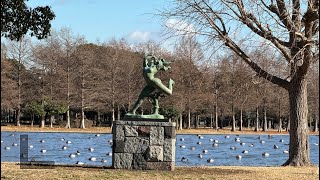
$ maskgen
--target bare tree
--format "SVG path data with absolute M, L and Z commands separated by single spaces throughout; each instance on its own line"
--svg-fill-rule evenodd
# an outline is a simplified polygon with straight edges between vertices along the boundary
M 120 118 L 120 112 L 119 110 L 121 109 L 126 112 L 128 112 L 131 105 L 135 99 L 134 99 L 141 89 L 141 85 L 144 85 L 144 79 L 136 77 L 142 75 L 141 62 L 143 58 L 141 53 L 135 53 L 126 49 L 119 49 L 121 53 L 120 56 L 119 63 L 120 69 L 119 76 L 119 86 L 117 90 L 117 99 L 118 113 L 117 111 L 118 117 L 118 121 Z
M 8 58 L 18 62 L 14 63 L 14 67 L 16 75 L 15 77 L 17 84 L 17 90 L 18 94 L 17 101 L 16 109 L 17 107 L 16 114 L 16 126 L 20 126 L 21 107 L 23 99 L 22 98 L 22 89 L 23 83 L 22 78 L 24 74 L 23 73 L 25 70 L 26 66 L 30 65 L 31 47 L 31 42 L 29 38 L 23 38 L 19 41 L 9 41 L 7 54 Z
M 121 67 L 120 63 L 121 57 L 121 51 L 114 46 L 116 45 L 111 43 L 115 43 L 117 42 L 112 42 L 108 44 L 107 45 L 105 49 L 106 52 L 104 58 L 103 58 L 106 69 L 107 68 L 105 72 L 104 73 L 108 76 L 106 80 L 109 88 L 107 92 L 108 92 L 107 102 L 109 103 L 105 104 L 110 108 L 112 115 L 111 113 L 112 122 L 111 127 L 116 119 L 116 117 L 115 112 L 117 107 L 116 107 L 118 103 L 117 100 L 118 100 L 117 96 L 119 95 L 120 91 L 118 91 L 119 87 L 121 73 L 120 72 Z
M 240 120 L 239 131 L 242 131 L 243 129 L 243 121 L 244 123 L 243 116 L 243 112 L 249 109 L 250 108 L 250 104 L 248 102 L 248 98 L 252 93 L 252 88 L 253 84 L 249 81 L 251 80 L 246 80 L 250 82 L 248 82 L 242 83 L 239 91 L 239 97 L 240 95 L 238 106 L 240 110 Z M 244 80 L 248 79 L 246 78 L 242 79 Z
M 70 109 L 71 99 L 70 101 L 71 91 L 71 70 L 75 62 L 72 61 L 72 56 L 76 49 L 79 45 L 84 44 L 85 41 L 83 37 L 73 35 L 70 29 L 64 28 L 59 31 L 58 36 L 62 51 L 61 60 L 60 65 L 61 67 L 64 71 L 65 78 L 61 78 L 64 80 L 60 83 L 64 85 L 64 91 L 66 95 L 66 100 L 65 100 L 67 105 L 66 120 L 67 120 L 65 128 L 71 128 L 70 121 Z
M 6 47 L 5 44 L 1 43 L 1 110 L 3 110 L 7 113 L 10 114 L 10 113 L 16 105 L 18 103 L 17 100 L 17 95 L 18 95 L 16 83 L 13 76 L 12 77 L 13 65 L 11 61 L 7 59 L 6 51 Z M 8 117 L 7 122 L 9 122 L 10 118 L 9 114 Z
M 267 131 L 267 104 L 268 98 L 270 94 L 268 91 L 270 89 L 269 85 L 270 85 L 267 80 L 257 77 L 255 78 L 257 79 L 256 82 L 258 87 L 257 91 L 259 92 L 258 94 L 257 101 L 260 101 L 261 104 L 258 104 L 261 106 L 263 113 L 263 119 L 261 122 L 257 117 L 257 123 L 261 124 L 262 128 L 263 131 Z M 267 54 L 266 52 L 269 52 L 270 48 L 263 46 L 262 46 L 258 49 L 256 49 L 252 56 L 263 69 L 269 71 L 267 72 L 272 72 L 271 63 L 274 61 L 271 59 L 272 55 L 271 53 Z M 260 127 L 256 127 L 256 129 L 258 128 Z M 260 100 L 259 98 L 260 96 Z
M 43 91 L 43 97 L 42 101 L 48 100 L 56 102 L 63 102 L 63 98 L 65 97 L 63 88 L 63 78 L 65 74 L 62 64 L 64 63 L 62 59 L 63 52 L 62 49 L 61 44 L 58 38 L 58 34 L 56 32 L 52 32 L 51 35 L 35 48 L 34 52 L 34 56 L 37 61 L 38 67 L 40 64 L 43 68 L 43 72 L 40 77 L 42 82 L 45 82 L 44 79 L 46 79 L 46 83 L 43 87 L 46 86 L 48 91 Z M 55 114 L 51 113 L 50 118 L 50 127 L 52 128 L 53 121 L 55 121 Z
M 99 80 L 96 75 L 96 70 L 99 65 L 96 57 L 99 47 L 93 44 L 84 44 L 79 46 L 78 46 L 73 55 L 72 54 L 73 61 L 78 62 L 73 65 L 71 73 L 71 78 L 74 83 L 73 92 L 71 96 L 72 106 L 77 107 L 80 111 L 81 118 L 80 121 L 80 128 L 85 129 L 85 110 L 92 108 L 95 102 L 93 99 L 95 99 L 98 93 L 96 90 L 97 82 Z
M 198 98 L 196 98 L 196 91 L 199 90 L 200 86 L 201 76 L 199 76 L 199 70 L 197 66 L 197 64 L 203 60 L 203 53 L 200 45 L 196 40 L 194 36 L 183 36 L 180 41 L 178 45 L 176 46 L 175 51 L 176 56 L 182 61 L 178 63 L 183 63 L 185 72 L 182 76 L 183 78 L 181 84 L 184 88 L 185 100 L 187 110 L 187 114 L 188 120 L 187 128 L 191 128 L 191 112 L 196 109 Z
M 167 10 L 163 17 L 180 18 L 185 22 L 193 25 L 196 33 L 205 36 L 209 46 L 217 40 L 232 50 L 256 72 L 258 76 L 264 78 L 273 83 L 287 90 L 289 94 L 290 108 L 290 138 L 289 159 L 283 165 L 304 166 L 310 165 L 310 152 L 308 136 L 307 121 L 308 108 L 307 101 L 307 81 L 306 76 L 310 67 L 313 63 L 314 50 L 317 46 L 316 38 L 319 31 L 318 21 L 319 17 L 319 3 L 315 0 L 302 1 L 298 0 L 286 1 L 282 0 L 270 1 L 266 2 L 265 0 L 258 1 L 226 0 L 215 1 L 205 0 L 180 0 L 173 9 Z M 252 40 L 262 43 L 268 43 L 277 51 L 282 55 L 290 67 L 287 77 L 279 77 L 263 69 L 250 57 L 248 53 L 244 51 L 242 42 L 237 41 L 237 37 L 244 35 L 250 35 L 247 31 L 252 32 L 252 37 L 246 36 L 246 42 Z M 240 31 L 242 26 L 246 32 Z M 188 29 L 184 28 L 184 30 L 191 31 Z M 248 44 L 253 44 L 253 42 L 249 42 Z M 232 33 L 236 33 L 235 37 Z

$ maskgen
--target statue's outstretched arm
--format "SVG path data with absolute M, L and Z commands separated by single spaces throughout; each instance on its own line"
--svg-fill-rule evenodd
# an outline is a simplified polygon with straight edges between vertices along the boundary
M 164 66 L 168 66 L 176 60 L 170 61 L 166 61 L 166 60 L 162 58 L 161 61 L 162 61 Z
M 171 68 L 170 64 L 174 62 L 175 61 L 166 61 L 165 59 L 161 58 L 160 61 L 162 63 L 159 63 L 160 69 L 164 71 L 167 71 L 168 69 L 172 69 Z

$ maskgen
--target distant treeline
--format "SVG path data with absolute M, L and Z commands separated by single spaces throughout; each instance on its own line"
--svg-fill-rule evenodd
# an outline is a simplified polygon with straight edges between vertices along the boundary
M 30 124 L 70 127 L 103 126 L 111 126 L 114 120 L 121 119 L 135 101 L 145 84 L 142 74 L 143 55 L 147 53 L 170 60 L 175 60 L 169 73 L 158 73 L 159 78 L 166 84 L 171 77 L 175 82 L 172 96 L 160 98 L 160 113 L 177 122 L 177 128 L 195 128 L 202 127 L 223 128 L 229 126 L 234 130 L 241 130 L 248 127 L 256 130 L 279 129 L 277 130 L 287 129 L 290 122 L 288 111 L 288 94 L 282 89 L 257 76 L 248 66 L 235 55 L 226 51 L 221 57 L 215 57 L 207 58 L 200 44 L 191 37 L 185 38 L 176 44 L 172 53 L 164 49 L 159 44 L 152 42 L 131 46 L 123 39 L 94 44 L 86 42 L 83 37 L 73 36 L 69 30 L 63 29 L 58 32 L 54 32 L 49 38 L 36 43 L 26 39 L 16 42 L 9 41 L 1 44 L 1 123 Z M 315 129 L 318 125 L 319 103 L 319 69 L 318 65 L 308 73 L 309 83 L 308 88 L 309 120 L 309 126 Z M 262 47 L 257 50 L 251 50 L 251 55 L 257 59 L 261 66 L 280 77 L 286 77 L 286 65 L 282 63 L 276 52 L 270 52 L 268 48 Z M 146 100 L 138 112 L 146 114 L 152 113 L 152 104 Z

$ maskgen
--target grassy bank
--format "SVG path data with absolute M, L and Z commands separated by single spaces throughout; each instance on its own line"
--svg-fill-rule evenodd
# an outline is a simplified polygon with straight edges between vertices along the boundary
M 10 131 L 12 132 L 16 131 L 23 132 L 70 132 L 89 133 L 111 133 L 111 128 L 109 127 L 95 127 L 83 129 L 77 128 L 72 128 L 54 127 L 52 128 L 48 127 L 40 128 L 36 126 L 34 127 L 26 126 L 22 126 L 18 127 L 9 125 L 11 126 L 1 126 L 1 131 Z
M 105 169 L 99 169 L 75 167 L 56 167 L 53 169 L 20 169 L 20 166 L 13 163 L 1 163 L 1 179 L 22 179 L 26 180 L 45 179 L 119 179 L 159 179 L 163 180 L 168 179 L 238 179 L 270 179 L 278 180 L 282 179 L 299 180 L 304 179 L 313 180 L 319 179 L 319 171 L 318 167 L 241 167 L 227 166 L 205 167 L 178 167 L 173 171 L 157 171 L 127 170 Z
M 69 132 L 90 133 L 111 133 L 111 128 L 109 127 L 93 127 L 84 129 L 76 128 L 69 128 L 69 129 L 61 127 L 52 127 L 54 128 L 47 127 L 41 128 L 37 127 L 23 126 L 18 127 L 9 125 L 10 126 L 1 126 L 1 131 L 10 131 L 15 132 L 13 131 L 30 132 Z M 280 133 L 276 130 L 269 130 L 265 132 L 264 131 L 260 131 L 256 132 L 252 129 L 246 129 L 246 128 L 242 131 L 238 131 L 232 132 L 230 128 L 221 129 L 217 130 L 209 128 L 199 128 L 197 129 L 189 129 L 177 130 L 176 133 L 179 134 L 288 134 L 288 132 L 284 131 Z M 319 135 L 319 132 L 314 132 L 310 131 L 310 134 L 317 135 Z

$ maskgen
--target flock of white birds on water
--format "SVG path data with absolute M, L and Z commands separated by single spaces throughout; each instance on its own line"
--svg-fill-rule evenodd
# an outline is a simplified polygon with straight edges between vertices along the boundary
M 211 138 L 206 142 L 200 140 L 205 138 L 201 135 L 197 135 L 199 141 L 195 144 L 200 145 L 203 143 L 212 143 L 212 147 L 218 147 L 220 142 L 216 139 Z M 244 143 L 237 134 L 235 138 L 234 139 L 234 143 L 238 143 L 242 146 L 254 147 L 256 145 L 252 143 L 247 145 L 245 141 Z M 64 143 L 66 144 L 61 147 L 62 150 L 67 150 L 69 144 L 72 144 L 72 142 L 63 138 L 59 140 L 66 142 Z M 69 158 L 73 159 L 81 155 L 81 153 L 78 149 L 77 151 L 70 154 L 69 153 Z M 201 153 L 198 154 L 198 158 L 204 158 L 204 154 L 205 156 L 208 152 L 208 149 L 203 149 Z M 90 161 L 97 161 L 97 157 L 92 156 L 87 159 Z M 263 141 L 259 135 L 257 143 L 265 144 L 263 143 L 265 143 L 264 139 Z M 267 157 L 270 155 L 269 152 L 263 152 L 260 156 Z M 234 157 L 238 160 L 240 160 L 244 157 L 240 154 L 238 154 Z M 206 163 L 214 163 L 214 159 L 212 158 L 208 158 Z M 185 162 L 189 161 L 189 159 L 185 157 L 182 157 L 180 161 Z M 42 149 L 39 151 L 43 154 L 47 153 L 48 149 Z M 92 147 L 88 147 L 87 150 L 89 152 L 93 152 L 95 149 Z M 230 147 L 230 150 L 235 150 L 238 148 L 234 145 Z M 243 149 L 242 154 L 248 154 L 250 150 L 244 150 Z M 103 158 L 99 161 L 106 164 L 107 160 Z M 86 164 L 83 162 L 77 161 L 76 164 L 81 165 Z M 111 139 L 107 141 L 111 147 L 112 145 L 112 139 Z M 4 147 L 4 149 L 8 151 L 11 149 L 9 146 Z M 196 148 L 195 146 L 191 146 L 189 150 L 195 150 Z M 274 150 L 279 148 L 279 146 L 277 145 L 273 145 Z M 112 156 L 112 152 L 108 152 L 110 153 L 106 153 L 106 156 Z M 184 145 L 180 145 L 179 148 L 185 148 L 188 146 Z M 12 146 L 14 147 L 18 146 L 18 144 L 13 142 Z M 226 139 L 229 139 L 230 137 L 231 136 L 227 135 L 223 137 Z M 180 138 L 179 141 L 183 141 L 181 142 L 182 144 L 185 140 L 184 138 Z M 44 144 L 47 142 L 43 139 L 39 141 Z M 29 144 L 29 149 L 31 149 L 35 146 Z M 288 154 L 289 152 L 288 150 L 284 150 L 283 153 Z M 285 140 L 281 139 L 280 138 L 279 143 L 283 143 L 284 141 Z M 267 136 L 270 140 L 273 137 L 270 135 Z M 101 134 L 97 134 L 94 136 L 99 137 L 100 135 Z M 318 146 L 318 143 L 314 143 L 314 145 Z M 15 134 L 11 134 L 10 136 L 15 136 Z M 94 139 L 91 137 L 89 137 L 89 139 Z M 3 143 L 2 139 L 1 141 L 1 145 Z M 25 156 L 22 153 L 21 156 Z M 184 143 L 189 145 L 187 142 Z
M 72 141 L 68 140 L 64 140 L 66 139 L 64 138 L 59 139 L 62 141 L 65 141 L 65 145 L 64 145 L 60 148 L 63 150 L 67 150 L 69 144 L 72 144 Z M 77 157 L 81 155 L 81 153 L 78 149 L 76 152 L 72 153 L 70 153 L 68 157 L 72 159 Z M 97 161 L 97 158 L 93 156 L 92 156 L 87 159 L 90 161 Z M 39 151 L 43 154 L 46 154 L 48 150 L 46 149 L 42 149 Z M 93 152 L 94 150 L 94 148 L 89 146 L 87 150 L 90 152 Z M 83 165 L 86 163 L 79 161 L 77 161 L 76 164 L 79 165 Z M 111 147 L 113 143 L 112 139 L 111 138 L 110 140 L 106 141 L 108 142 Z M 100 162 L 105 163 L 107 162 L 107 160 L 102 158 L 100 161 Z M 4 147 L 4 149 L 8 151 L 11 149 L 9 146 Z M 106 156 L 112 156 L 112 152 L 108 152 L 107 154 L 106 152 Z M 38 142 L 43 143 L 47 142 L 43 139 L 42 139 Z M 30 149 L 34 148 L 34 146 L 30 144 L 28 148 Z M 13 143 L 12 146 L 18 146 L 18 144 L 17 143 Z M 22 157 L 25 157 L 25 155 L 23 154 L 19 155 Z M 94 135 L 97 137 L 98 137 L 101 135 L 99 134 Z M 10 134 L 10 136 L 15 136 L 15 134 Z M 89 137 L 89 139 L 94 139 L 91 137 Z M 3 143 L 2 139 L 1 141 L 1 145 Z
M 219 140 L 211 138 L 209 139 L 209 143 L 212 143 L 212 147 L 218 147 L 219 145 Z M 246 144 L 246 142 L 242 142 L 240 138 L 241 137 L 235 137 L 234 140 L 235 143 L 239 143 L 241 146 L 245 146 Z M 204 155 L 208 153 L 208 149 L 204 149 L 201 151 L 203 152 L 198 154 L 198 158 L 203 158 L 204 156 Z M 201 135 L 197 135 L 199 140 L 196 144 L 199 145 L 206 142 L 203 142 L 200 140 L 205 138 Z M 264 152 L 260 155 L 264 157 L 269 157 L 270 155 L 270 153 L 268 152 Z M 241 154 L 238 154 L 234 157 L 238 160 L 240 160 L 242 159 L 242 155 Z M 211 158 L 207 158 L 207 163 L 213 163 L 215 159 Z M 182 162 L 186 162 L 190 160 L 186 157 L 182 157 L 181 160 Z M 259 141 L 258 142 L 262 144 L 266 143 L 265 142 L 264 140 L 261 140 L 261 136 L 258 137 Z M 235 150 L 238 148 L 234 145 L 230 147 L 230 150 Z M 242 154 L 248 154 L 249 152 L 249 150 L 244 150 L 243 149 Z M 274 150 L 275 149 L 277 149 L 280 147 L 277 145 L 273 145 Z M 196 149 L 195 146 L 191 146 L 190 149 L 192 151 Z M 289 150 L 284 150 L 283 152 L 284 154 L 288 154 L 289 152 Z M 181 148 L 185 148 L 188 146 L 184 145 L 180 145 L 179 147 Z M 247 146 L 251 147 L 254 147 L 255 145 L 252 143 Z M 231 136 L 227 135 L 226 134 L 225 139 L 229 139 L 230 137 Z M 285 140 L 281 139 L 280 138 L 279 143 L 283 143 L 284 141 Z M 185 139 L 183 138 L 178 139 L 181 141 L 185 141 Z M 268 135 L 268 138 L 271 139 L 272 137 L 272 135 Z M 314 145 L 318 146 L 318 143 L 314 143 Z

